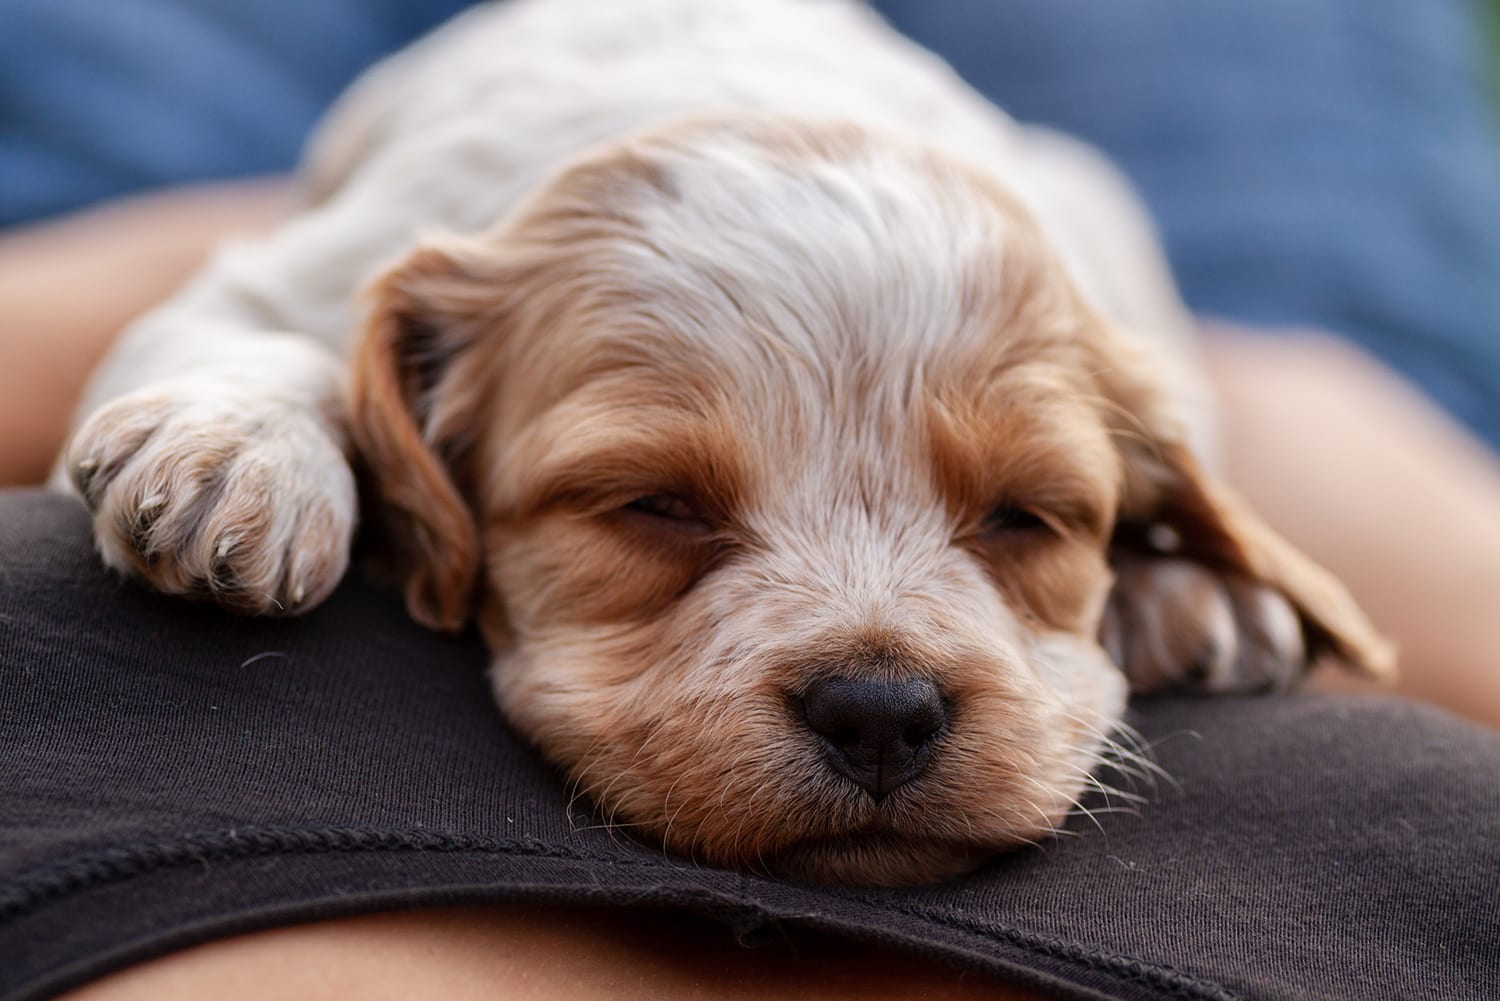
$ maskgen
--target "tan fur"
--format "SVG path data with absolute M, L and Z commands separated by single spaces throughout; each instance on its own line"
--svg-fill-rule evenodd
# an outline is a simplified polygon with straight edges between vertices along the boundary
M 202 595 L 247 611 L 303 610 L 343 574 L 354 518 L 351 464 L 362 473 L 416 619 L 445 630 L 476 619 L 494 653 L 493 690 L 508 720 L 554 762 L 605 821 L 703 862 L 843 883 L 904 883 L 947 877 L 1060 825 L 1108 748 L 1128 691 L 1187 684 L 1219 691 L 1283 687 L 1323 652 L 1373 672 L 1389 668 L 1389 652 L 1339 586 L 1274 535 L 1211 477 L 1186 320 L 1139 210 L 1110 169 L 1077 143 L 1017 127 L 852 3 L 773 0 L 526 0 L 479 10 L 372 74 L 335 115 L 311 167 L 315 206 L 274 237 L 227 252 L 181 295 L 132 329 L 96 382 L 64 469 L 92 508 L 107 561 L 165 591 Z M 810 720 L 809 692 L 834 678 L 916 684 L 941 695 L 944 717 L 923 770 L 876 796 L 836 768 Z M 329 349 L 353 323 L 354 292 L 384 267 L 364 301 L 347 395 Z

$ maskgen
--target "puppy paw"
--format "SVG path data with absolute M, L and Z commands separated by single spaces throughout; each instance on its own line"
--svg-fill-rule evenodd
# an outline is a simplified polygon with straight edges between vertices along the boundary
M 1100 640 L 1138 693 L 1172 689 L 1220 693 L 1244 693 L 1287 689 L 1305 672 L 1307 655 L 1301 624 L 1291 605 L 1277 590 L 1216 572 L 1185 559 L 1132 560 L 1116 566 L 1117 578 L 1100 628 Z
M 224 607 L 250 614 L 291 614 L 316 605 L 332 591 L 346 570 L 356 511 L 355 485 L 348 462 L 321 419 L 288 403 L 228 395 L 200 389 L 153 389 L 117 399 L 93 414 L 72 439 L 65 459 L 70 478 L 92 511 L 98 548 L 107 564 L 163 592 L 206 598 Z

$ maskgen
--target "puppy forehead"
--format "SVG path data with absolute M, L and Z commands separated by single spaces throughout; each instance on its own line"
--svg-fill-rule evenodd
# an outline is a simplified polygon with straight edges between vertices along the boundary
M 708 127 L 665 133 L 642 151 L 660 168 L 660 184 L 635 190 L 634 216 L 684 296 L 691 298 L 720 322 L 699 331 L 710 350 L 726 344 L 719 331 L 740 319 L 744 332 L 773 339 L 779 349 L 816 368 L 845 372 L 881 357 L 911 363 L 975 330 L 1002 271 L 1014 266 L 1012 247 L 1035 238 L 1024 214 L 978 174 L 930 150 L 849 127 L 817 128 L 738 122 L 734 127 Z
M 562 394 L 597 377 L 623 374 L 680 395 L 676 387 L 715 383 L 742 392 L 818 390 L 847 402 L 851 394 L 908 395 L 923 372 L 973 368 L 975 357 L 1027 339 L 1020 304 L 1051 283 L 1055 265 L 1030 218 L 986 175 L 932 150 L 847 125 L 732 118 L 672 125 L 596 155 L 562 173 L 517 227 L 534 246 L 568 245 L 561 274 L 543 275 L 544 283 L 569 289 L 575 320 L 541 332 L 553 356 L 525 366 L 528 381 L 538 372 L 552 373 Z

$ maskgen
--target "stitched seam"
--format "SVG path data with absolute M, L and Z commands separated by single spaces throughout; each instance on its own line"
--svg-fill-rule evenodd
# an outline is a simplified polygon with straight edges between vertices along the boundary
M 268 855 L 339 852 L 408 851 L 416 852 L 506 854 L 564 858 L 620 865 L 660 865 L 653 860 L 628 858 L 585 852 L 530 839 L 504 839 L 430 832 L 398 832 L 352 828 L 294 829 L 288 828 L 244 828 L 226 832 L 189 835 L 175 841 L 129 845 L 82 856 L 68 862 L 39 869 L 14 880 L 0 883 L 0 919 L 11 919 L 58 897 L 104 883 L 117 882 L 158 869 Z
M 392 851 L 525 855 L 648 868 L 678 868 L 652 858 L 629 858 L 579 850 L 534 839 L 507 839 L 428 832 L 401 832 L 355 828 L 294 829 L 288 828 L 253 828 L 189 835 L 175 841 L 144 843 L 108 849 L 24 874 L 16 880 L 0 882 L 0 921 L 9 921 L 55 899 L 99 885 L 122 881 L 160 869 L 270 855 Z M 1130 981 L 1144 983 L 1190 1001 L 1242 1001 L 1236 994 L 1166 966 L 1087 947 L 1033 932 L 962 918 L 943 911 L 833 890 L 839 896 L 880 910 L 894 911 L 929 922 L 1003 940 L 1021 948 L 1080 965 Z
M 1173 996 L 1196 1001 L 1244 1001 L 1240 996 L 1213 982 L 1203 980 L 1164 964 L 1084 946 L 1038 933 L 956 916 L 941 910 L 865 897 L 851 894 L 852 899 L 938 924 L 1006 940 L 1026 950 L 1077 963 L 1098 971 L 1108 973 L 1128 981 L 1148 984 Z

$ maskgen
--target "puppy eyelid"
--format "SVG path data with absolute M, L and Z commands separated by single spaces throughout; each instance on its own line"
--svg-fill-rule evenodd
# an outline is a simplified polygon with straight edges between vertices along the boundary
M 657 493 L 638 497 L 622 506 L 629 509 L 656 517 L 680 521 L 707 521 L 693 505 L 678 495 L 667 493 Z
M 719 525 L 696 504 L 678 494 L 662 492 L 640 495 L 613 508 L 613 515 L 623 517 L 658 534 L 663 533 L 696 540 L 706 540 L 719 533 Z
M 991 507 L 979 524 L 976 534 L 981 537 L 990 538 L 1009 536 L 1021 537 L 1047 535 L 1063 539 L 1071 538 L 1072 534 L 1066 521 L 1045 509 L 1021 503 L 1002 502 Z

